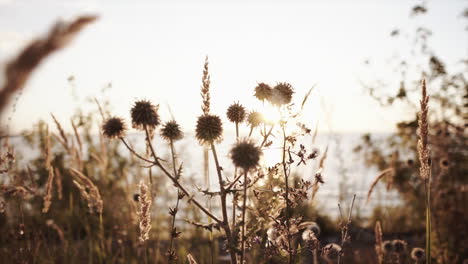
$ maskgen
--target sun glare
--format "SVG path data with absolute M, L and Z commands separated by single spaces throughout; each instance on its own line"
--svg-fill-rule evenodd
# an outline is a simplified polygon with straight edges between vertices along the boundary
M 273 124 L 277 124 L 279 123 L 281 119 L 281 115 L 277 108 L 276 108 L 269 104 L 265 104 L 261 111 L 266 123 Z

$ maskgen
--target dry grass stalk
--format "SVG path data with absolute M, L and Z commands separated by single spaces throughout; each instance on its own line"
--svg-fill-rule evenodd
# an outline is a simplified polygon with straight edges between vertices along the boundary
M 97 187 L 89 178 L 79 171 L 75 169 L 69 169 L 78 180 L 73 180 L 73 182 L 77 187 L 79 189 L 82 196 L 87 202 L 91 213 L 92 213 L 94 208 L 97 213 L 102 214 L 103 208 L 103 201 Z
M 45 162 L 45 167 L 49 172 L 52 168 L 51 167 L 52 155 L 50 137 L 49 129 L 47 126 L 46 130 L 46 134 L 45 147 L 44 153 L 45 157 L 44 156 Z
M 45 37 L 37 39 L 24 48 L 20 54 L 6 65 L 4 85 L 0 91 L 0 113 L 3 111 L 12 95 L 23 87 L 34 69 L 48 56 L 54 52 L 63 48 L 87 25 L 95 21 L 98 18 L 95 16 L 82 16 L 69 23 L 60 22 L 56 23 Z
M 428 139 L 428 121 L 427 117 L 428 113 L 428 105 L 429 97 L 427 96 L 425 79 L 422 82 L 422 98 L 420 102 L 421 109 L 419 113 L 419 122 L 418 120 L 419 128 L 419 138 L 417 148 L 421 167 L 420 168 L 420 177 L 423 179 L 428 179 L 430 172 L 429 162 Z
M 77 128 L 72 119 L 70 120 L 73 130 L 74 130 L 74 134 L 79 148 L 81 154 L 83 148 L 81 139 L 79 134 Z
M 46 194 L 43 198 L 44 203 L 43 206 L 42 212 L 46 214 L 49 210 L 52 203 L 52 197 L 53 193 L 52 192 L 54 176 L 54 171 L 52 166 L 49 170 L 49 175 L 47 181 L 46 190 Z
M 376 178 L 371 185 L 368 191 L 366 203 L 368 203 L 370 200 L 371 195 L 373 191 L 373 190 L 379 181 L 384 177 L 388 175 L 391 175 L 392 178 L 395 172 L 394 168 L 388 168 L 384 170 L 376 177 Z
M 380 221 L 377 221 L 375 227 L 375 249 L 378 261 L 378 264 L 380 264 L 383 262 L 384 252 L 383 254 L 382 241 L 382 231 Z
M 55 176 L 55 182 L 57 186 L 57 191 L 59 201 L 60 200 L 62 200 L 63 196 L 62 176 L 58 168 L 54 168 Z
M 140 206 L 140 212 L 138 213 L 139 217 L 139 226 L 140 232 L 139 239 L 140 243 L 144 243 L 145 241 L 149 239 L 149 233 L 151 229 L 151 203 L 152 205 L 151 197 L 148 186 L 142 181 L 141 181 L 139 185 L 140 191 L 140 196 L 139 200 Z
M 63 128 L 60 123 L 52 113 L 51 115 L 55 123 L 60 135 L 60 137 L 57 137 L 67 151 L 69 151 L 69 143 L 67 137 Z

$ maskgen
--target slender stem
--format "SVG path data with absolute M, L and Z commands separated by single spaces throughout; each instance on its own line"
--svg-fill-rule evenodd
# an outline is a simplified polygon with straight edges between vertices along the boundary
M 272 124 L 267 134 L 265 135 L 263 140 L 260 146 L 260 148 L 262 148 L 266 142 L 268 138 L 271 134 L 274 127 L 274 124 Z M 283 129 L 284 131 L 284 128 Z
M 235 244 L 232 235 L 228 220 L 227 208 L 226 201 L 226 193 L 223 182 L 221 172 L 221 167 L 220 167 L 217 155 L 215 146 L 213 142 L 211 142 L 211 146 L 212 152 L 215 162 L 216 169 L 218 177 L 219 184 L 220 190 L 220 197 L 223 217 L 222 226 L 225 231 L 229 246 L 229 250 L 231 257 L 231 263 L 235 264 L 237 263 L 237 259 L 236 254 L 234 248 L 235 248 Z
M 235 230 L 236 220 L 236 207 L 237 199 L 235 191 L 232 195 L 232 229 Z M 239 142 L 239 123 L 237 122 L 235 123 L 236 127 L 236 142 Z M 234 176 L 235 177 L 237 177 L 237 167 L 235 167 Z M 235 179 L 232 184 L 230 186 L 234 186 L 234 185 L 236 181 Z M 230 189 L 229 187 L 227 188 Z
M 191 202 L 209 217 L 219 224 L 223 223 L 222 222 L 219 218 L 214 215 L 208 210 L 199 203 L 179 182 L 175 177 L 171 175 L 168 171 L 160 162 L 156 155 L 152 146 L 151 142 L 149 142 L 150 147 L 153 151 L 152 150 L 152 155 L 154 159 L 154 161 L 149 161 L 153 164 L 160 168 L 166 176 L 170 178 L 173 183 L 187 196 L 188 196 L 189 202 Z M 129 148 L 132 154 L 133 154 L 139 158 L 146 161 L 147 160 L 143 158 L 134 151 L 133 151 Z M 129 146 L 125 144 L 127 147 Z M 125 142 L 124 140 L 121 141 Z
M 168 263 L 170 263 L 172 259 L 173 247 L 173 243 L 175 232 L 175 224 L 176 216 L 178 209 L 180 198 L 180 191 L 178 188 L 177 193 L 177 198 L 176 205 L 172 214 L 172 218 L 170 238 L 170 244 L 168 254 Z M 174 148 L 173 140 L 171 138 L 170 143 L 170 145 L 172 158 L 174 174 L 176 179 L 179 179 L 180 175 L 177 172 L 176 156 Z
M 282 158 L 282 163 L 283 171 L 285 179 L 285 187 L 286 189 L 285 194 L 286 206 L 286 210 L 285 214 L 286 218 L 285 224 L 286 224 L 287 231 L 288 251 L 289 255 L 288 264 L 292 264 L 294 259 L 294 255 L 291 244 L 291 239 L 289 219 L 290 218 L 289 213 L 290 213 L 289 192 L 288 175 L 286 161 L 286 135 L 284 125 L 282 127 L 283 137 Z
M 149 163 L 154 164 L 155 164 L 154 162 L 150 160 L 145 158 L 137 153 L 135 152 L 137 151 L 133 150 L 125 140 L 124 138 L 120 138 L 120 139 L 124 144 L 129 151 L 134 155 L 140 159 Z
M 244 178 L 243 195 L 242 216 L 242 220 L 241 243 L 241 258 L 240 263 L 242 264 L 244 263 L 245 253 L 245 228 L 246 224 L 245 220 L 246 216 L 246 210 L 247 190 L 247 184 L 248 186 L 247 179 L 247 171 L 244 171 Z
M 351 223 L 351 218 L 354 205 L 356 196 L 356 194 L 354 194 L 350 209 L 348 214 L 348 218 L 346 224 L 344 228 L 344 232 L 342 232 L 341 246 L 342 250 L 344 247 L 344 243 L 346 242 L 348 234 L 349 226 Z M 341 253 L 338 257 L 338 264 L 341 263 Z M 340 209 L 340 215 L 341 213 L 341 207 Z

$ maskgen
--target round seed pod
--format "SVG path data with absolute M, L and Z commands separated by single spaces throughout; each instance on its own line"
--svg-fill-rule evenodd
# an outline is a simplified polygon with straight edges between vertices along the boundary
M 230 121 L 234 123 L 241 123 L 244 121 L 246 114 L 245 108 L 241 105 L 239 103 L 235 103 L 230 106 L 229 107 L 227 111 L 227 116 L 229 120 Z
M 211 144 L 212 142 L 220 140 L 222 136 L 223 131 L 221 119 L 215 115 L 206 114 L 198 117 L 196 128 L 196 137 L 200 143 L 205 144 Z
M 294 91 L 291 85 L 288 83 L 282 82 L 284 83 L 279 83 L 273 88 L 271 97 L 269 99 L 270 103 L 277 106 L 285 105 L 291 103 L 292 99 L 292 94 L 293 96 Z
M 387 240 L 382 243 L 382 248 L 384 252 L 384 254 L 388 254 L 392 253 L 394 249 L 392 241 L 389 241 Z
M 247 120 L 250 126 L 253 127 L 259 126 L 261 124 L 265 122 L 263 115 L 259 112 L 255 111 L 251 112 L 250 112 L 247 118 Z
M 153 129 L 160 124 L 160 120 L 157 111 L 157 107 L 153 105 L 150 101 L 145 100 L 141 100 L 136 102 L 132 108 L 131 107 L 131 112 L 132 126 L 137 129 L 142 129 L 143 131 L 146 126 L 150 129 Z
M 161 135 L 165 140 L 170 141 L 175 141 L 179 140 L 183 138 L 183 133 L 181 130 L 179 125 L 176 121 L 172 120 L 173 121 L 166 122 L 161 130 Z
M 235 166 L 243 169 L 247 171 L 254 168 L 258 165 L 262 151 L 256 146 L 252 142 L 245 140 L 234 145 L 230 152 L 231 158 Z
M 111 117 L 104 121 L 103 125 L 102 126 L 103 135 L 108 138 L 121 138 L 125 135 L 126 128 L 125 124 L 122 118 L 116 117 Z
M 254 96 L 259 100 L 262 101 L 269 100 L 272 94 L 272 90 L 274 90 L 267 84 L 263 83 L 259 83 L 255 88 L 255 92 Z
M 424 259 L 425 255 L 425 250 L 421 248 L 413 248 L 411 252 L 411 258 L 416 261 L 420 261 Z
M 393 243 L 393 248 L 395 253 L 400 254 L 402 254 L 406 249 L 407 243 L 405 241 L 401 240 L 393 240 L 392 245 Z

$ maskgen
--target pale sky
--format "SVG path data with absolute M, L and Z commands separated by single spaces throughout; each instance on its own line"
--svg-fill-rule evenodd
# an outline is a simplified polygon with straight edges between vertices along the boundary
M 40 118 L 51 121 L 49 113 L 53 113 L 65 124 L 76 107 L 95 107 L 84 103 L 84 97 L 93 96 L 102 99 L 101 88 L 111 81 L 113 87 L 105 96 L 111 103 L 115 114 L 128 118 L 131 105 L 137 99 L 148 99 L 161 106 L 162 120 L 171 119 L 166 108 L 170 105 L 176 118 L 187 131 L 193 131 L 197 117 L 201 112 L 200 88 L 204 58 L 209 55 L 211 80 L 212 111 L 224 117 L 227 107 L 235 101 L 239 101 L 250 109 L 261 107 L 252 96 L 257 82 L 277 83 L 285 81 L 291 83 L 296 91 L 296 101 L 298 105 L 308 89 L 316 85 L 305 110 L 304 121 L 312 125 L 318 121 L 322 131 L 363 132 L 391 131 L 398 120 L 412 117 L 406 109 L 383 109 L 364 92 L 359 81 L 383 76 L 392 80 L 393 70 L 385 66 L 386 59 L 409 50 L 409 46 L 390 37 L 390 31 L 397 27 L 411 33 L 418 25 L 425 25 L 434 30 L 430 44 L 448 64 L 448 69 L 455 67 L 458 59 L 467 56 L 468 38 L 465 30 L 466 22 L 459 16 L 468 3 L 462 0 L 429 1 L 427 16 L 415 19 L 409 17 L 411 7 L 420 1 L 337 0 L 281 1 L 175 1 L 21 0 L 0 0 L 0 67 L 33 38 L 44 33 L 57 19 L 70 19 L 79 14 L 98 14 L 100 19 L 81 33 L 71 46 L 47 59 L 28 82 L 18 102 L 15 113 L 7 112 L 2 119 L 2 124 L 11 115 L 11 133 L 28 128 Z M 372 74 L 363 70 L 363 61 L 369 58 L 378 63 Z M 73 84 L 81 102 L 73 101 L 72 88 L 66 79 L 72 75 L 76 78 Z

